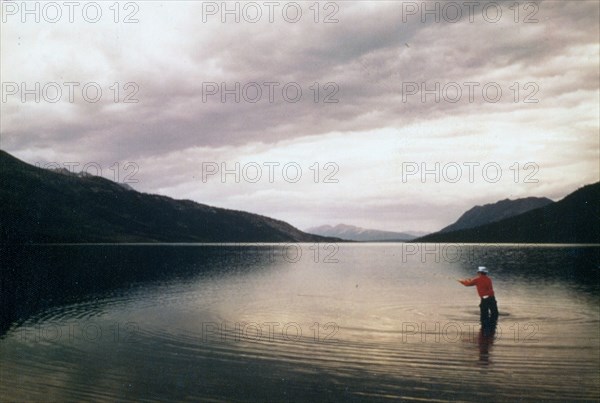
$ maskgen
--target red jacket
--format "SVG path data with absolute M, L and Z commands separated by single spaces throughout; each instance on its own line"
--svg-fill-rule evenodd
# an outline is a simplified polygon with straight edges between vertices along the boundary
M 494 293 L 491 279 L 486 275 L 480 275 L 472 279 L 466 280 L 461 283 L 467 286 L 471 286 L 475 285 L 477 287 L 477 291 L 480 297 L 489 296 L 494 296 Z

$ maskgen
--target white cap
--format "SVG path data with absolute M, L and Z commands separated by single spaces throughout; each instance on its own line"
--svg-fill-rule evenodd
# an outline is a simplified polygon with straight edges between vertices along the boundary
M 486 273 L 487 275 L 488 271 L 487 268 L 484 266 L 479 266 L 477 272 L 480 273 Z

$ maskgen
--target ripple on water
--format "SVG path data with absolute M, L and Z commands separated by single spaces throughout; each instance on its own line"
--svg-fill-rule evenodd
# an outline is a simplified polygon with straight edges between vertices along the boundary
M 355 277 L 336 279 L 335 275 L 346 275 L 343 269 L 319 270 L 306 266 L 250 270 L 153 284 L 47 310 L 13 327 L 0 342 L 1 397 L 7 400 L 115 400 L 124 401 L 209 400 L 221 401 L 246 400 L 282 401 L 289 400 L 383 400 L 390 399 L 440 401 L 550 401 L 597 400 L 600 396 L 598 345 L 598 308 L 566 292 L 546 301 L 534 297 L 527 284 L 516 282 L 500 305 L 500 320 L 495 338 L 479 334 L 477 306 L 472 294 L 454 294 L 443 281 L 428 283 L 428 287 L 417 287 L 405 278 L 395 282 L 393 276 L 402 276 L 401 269 L 380 272 L 368 265 L 372 256 L 357 254 L 356 263 L 348 275 Z M 102 337 L 94 340 L 65 336 L 45 341 L 23 336 L 24 329 L 35 333 L 37 327 L 78 324 L 80 329 L 89 322 L 103 330 Z M 300 336 L 290 326 L 288 334 L 280 331 L 291 322 L 303 329 Z M 263 325 L 268 322 L 278 323 L 277 330 L 270 334 Z M 331 330 L 323 327 L 330 322 L 338 326 L 336 333 L 326 340 Z M 535 340 L 528 339 L 531 329 L 524 326 L 537 324 Z M 253 331 L 255 325 L 263 326 L 260 336 Z M 382 262 L 381 267 L 391 267 L 398 262 Z M 114 325 L 121 324 L 117 338 Z M 136 328 L 124 327 L 129 323 L 138 324 Z M 221 333 L 222 324 L 230 326 Z

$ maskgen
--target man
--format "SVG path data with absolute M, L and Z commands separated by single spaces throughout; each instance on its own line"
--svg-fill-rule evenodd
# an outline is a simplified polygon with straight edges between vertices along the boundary
M 490 329 L 495 327 L 498 319 L 498 310 L 491 279 L 487 275 L 488 272 L 486 267 L 480 265 L 477 272 L 478 276 L 472 279 L 457 280 L 462 284 L 466 286 L 476 286 L 478 294 L 481 299 L 480 306 L 480 318 L 483 329 Z

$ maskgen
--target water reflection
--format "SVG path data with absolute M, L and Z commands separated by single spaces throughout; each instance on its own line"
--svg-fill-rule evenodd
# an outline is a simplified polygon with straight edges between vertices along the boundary
M 193 246 L 111 246 L 107 245 L 26 247 L 15 253 L 2 253 L 2 303 L 8 310 L 5 334 L 0 341 L 0 395 L 7 400 L 119 400 L 123 401 L 198 400 L 322 400 L 367 401 L 388 399 L 485 401 L 594 400 L 600 396 L 599 319 L 596 248 L 522 248 L 514 246 L 483 248 L 484 262 L 449 262 L 432 256 L 403 258 L 402 244 L 342 245 L 334 263 L 326 263 L 306 244 L 301 259 L 284 258 L 279 247 L 272 249 L 267 245 Z M 466 291 L 454 278 L 471 276 L 479 263 L 488 265 L 499 301 L 500 317 L 496 331 L 480 332 L 476 293 Z
M 117 245 L 100 244 L 96 245 L 0 245 L 0 266 L 2 273 L 0 284 L 0 302 L 2 307 L 0 321 L 0 338 L 15 323 L 20 323 L 33 314 L 61 305 L 94 301 L 128 295 L 151 284 L 155 286 L 175 282 L 188 282 L 200 275 L 224 275 L 253 268 L 253 270 L 264 269 L 274 264 L 275 249 L 273 245 L 234 244 L 216 245 Z
M 496 323 L 492 327 L 481 327 L 477 336 L 477 342 L 479 349 L 479 360 L 480 364 L 485 365 L 490 364 L 490 352 L 492 348 L 496 335 Z

